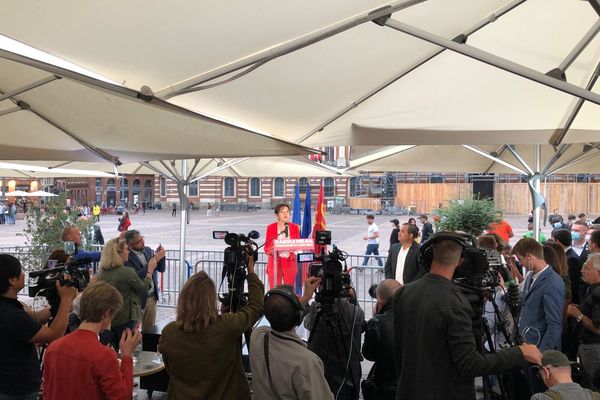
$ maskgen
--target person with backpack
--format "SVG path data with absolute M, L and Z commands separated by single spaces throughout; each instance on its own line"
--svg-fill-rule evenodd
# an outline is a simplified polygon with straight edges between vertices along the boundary
M 539 374 L 544 383 L 549 389 L 542 393 L 534 394 L 530 400 L 600 400 L 600 394 L 584 388 L 572 381 L 571 372 L 571 364 L 573 364 L 564 354 L 556 350 L 547 350 L 542 353 L 542 362 L 539 370 Z

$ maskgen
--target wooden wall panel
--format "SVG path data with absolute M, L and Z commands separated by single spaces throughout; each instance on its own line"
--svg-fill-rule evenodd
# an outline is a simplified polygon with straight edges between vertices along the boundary
M 558 209 L 560 214 L 577 214 L 582 212 L 590 214 L 596 214 L 600 213 L 600 183 L 542 183 L 541 188 L 542 193 L 545 193 L 548 203 L 548 207 L 550 214 L 554 209 Z M 495 206 L 507 213 L 528 214 L 531 210 L 531 199 L 527 183 L 497 183 L 495 186 Z
M 348 199 L 350 208 L 357 209 L 371 209 L 375 211 L 380 210 L 381 206 L 381 198 L 362 198 L 352 197 Z
M 469 183 L 442 183 L 438 184 L 424 183 L 406 184 L 408 183 L 399 183 L 397 186 L 397 193 L 395 203 L 397 207 L 413 207 L 417 213 L 430 213 L 433 209 L 437 208 L 439 203 L 447 205 L 449 200 L 462 199 L 470 198 L 472 195 L 472 185 Z

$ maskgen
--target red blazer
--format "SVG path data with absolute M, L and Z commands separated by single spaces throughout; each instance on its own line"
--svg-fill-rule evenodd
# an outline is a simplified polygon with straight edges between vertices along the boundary
M 268 261 L 267 267 L 267 271 L 272 271 L 274 262 L 274 258 L 272 254 L 271 255 L 274 245 L 274 241 L 276 238 L 278 233 L 277 228 L 277 222 L 267 225 L 266 234 L 266 244 L 264 248 L 265 253 L 269 256 Z M 289 257 L 285 258 L 279 257 L 277 261 L 280 267 L 284 268 L 290 264 L 293 264 L 295 267 L 296 262 L 295 257 L 295 253 L 290 252 Z M 300 239 L 300 229 L 298 225 L 293 223 L 289 223 L 289 239 Z

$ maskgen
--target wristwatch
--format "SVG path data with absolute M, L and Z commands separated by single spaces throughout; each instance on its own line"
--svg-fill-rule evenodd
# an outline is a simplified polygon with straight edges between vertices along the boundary
M 579 315 L 575 317 L 576 320 L 579 324 L 582 320 L 583 316 L 583 314 L 579 314 Z

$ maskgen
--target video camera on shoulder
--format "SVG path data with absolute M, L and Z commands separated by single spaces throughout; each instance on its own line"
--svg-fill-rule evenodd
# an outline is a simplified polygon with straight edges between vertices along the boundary
M 309 275 L 313 277 L 317 277 L 321 278 L 321 282 L 314 299 L 321 304 L 332 304 L 336 298 L 349 297 L 349 290 L 352 284 L 347 268 L 346 260 L 348 256 L 346 252 L 340 250 L 333 244 L 333 250 L 327 253 L 322 250 L 320 255 L 315 256 L 315 260 L 309 267 Z M 322 245 L 331 245 L 331 231 L 318 231 L 315 236 L 315 243 Z

